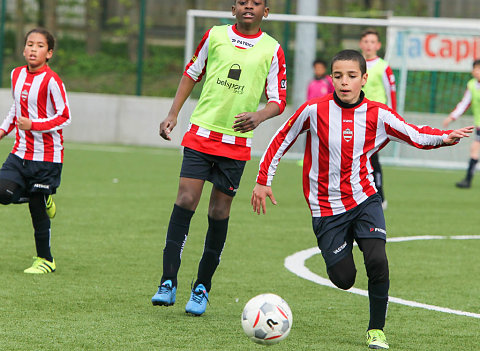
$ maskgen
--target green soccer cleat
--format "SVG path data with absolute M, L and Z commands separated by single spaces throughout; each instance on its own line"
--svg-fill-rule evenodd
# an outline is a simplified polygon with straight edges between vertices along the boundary
M 48 195 L 48 196 L 46 199 L 46 211 L 49 218 L 52 219 L 55 217 L 56 213 L 56 206 L 53 200 L 53 199 L 52 195 Z
M 372 329 L 367 331 L 367 344 L 370 349 L 389 349 L 389 345 L 386 341 L 386 339 L 385 335 L 383 331 L 379 329 Z
M 33 274 L 44 274 L 48 273 L 55 272 L 56 268 L 55 260 L 53 258 L 53 262 L 51 262 L 43 258 L 37 257 L 33 257 L 34 259 L 32 266 L 24 270 L 24 273 Z

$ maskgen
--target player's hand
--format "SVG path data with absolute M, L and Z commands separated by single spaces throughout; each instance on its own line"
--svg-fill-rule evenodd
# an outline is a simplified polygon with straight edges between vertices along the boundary
M 254 130 L 263 120 L 258 112 L 244 112 L 235 116 L 235 121 L 233 127 L 234 131 L 244 133 Z
M 19 129 L 24 130 L 31 130 L 32 125 L 32 121 L 28 118 L 21 116 L 17 118 L 17 125 Z
M 257 183 L 254 188 L 252 193 L 251 202 L 253 209 L 253 211 L 260 215 L 260 210 L 262 210 L 263 214 L 266 214 L 266 200 L 267 195 L 269 197 L 273 205 L 277 204 L 270 186 L 261 185 Z
M 176 126 L 177 120 L 176 116 L 170 116 L 169 114 L 165 120 L 160 123 L 159 132 L 159 134 L 163 139 L 167 140 L 171 140 L 171 138 L 169 135 L 175 126 Z
M 474 131 L 475 127 L 473 126 L 468 126 L 470 127 L 466 127 L 452 131 L 448 136 L 448 137 L 443 140 L 444 144 L 451 145 L 458 142 L 461 138 L 467 137 L 471 136 L 468 134 L 470 134 Z
M 453 121 L 454 121 L 454 118 L 450 116 L 449 116 L 443 120 L 442 124 L 443 128 L 447 128 L 449 124 Z
M 3 137 L 6 135 L 5 131 L 0 129 L 0 140 L 4 138 Z

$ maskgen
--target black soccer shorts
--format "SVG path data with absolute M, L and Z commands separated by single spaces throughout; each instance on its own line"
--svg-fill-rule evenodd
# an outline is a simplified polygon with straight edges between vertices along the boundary
M 222 192 L 230 196 L 234 197 L 239 187 L 240 181 L 245 167 L 246 161 L 235 160 L 225 157 L 211 155 L 185 147 L 183 160 L 180 175 L 180 177 L 199 179 L 206 180 L 214 184 L 215 187 Z
M 4 179 L 12 181 L 22 187 L 23 191 L 29 193 L 38 192 L 46 194 L 55 194 L 57 189 L 60 185 L 61 178 L 62 164 L 58 163 L 38 161 L 25 160 L 13 154 L 9 154 L 0 171 L 0 179 Z
M 382 205 L 381 197 L 376 193 L 359 205 L 352 209 L 343 213 L 337 215 L 322 217 L 312 217 L 312 223 L 314 232 L 317 238 L 317 242 L 326 264 L 327 268 L 331 267 L 352 252 L 354 239 L 361 238 L 377 238 L 386 240 L 386 228 Z

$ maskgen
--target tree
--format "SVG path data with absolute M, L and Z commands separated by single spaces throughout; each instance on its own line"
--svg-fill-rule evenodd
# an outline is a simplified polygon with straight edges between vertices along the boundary
M 57 4 L 55 0 L 38 0 L 40 10 L 38 14 L 39 15 L 38 22 L 39 25 L 48 29 L 52 33 L 56 33 L 57 26 L 56 15 L 56 8 Z
M 100 3 L 100 0 L 87 0 L 85 5 L 86 7 L 86 50 L 89 55 L 94 55 L 99 51 L 101 47 L 101 43 L 102 31 L 101 24 L 102 12 L 103 8 Z
M 21 59 L 23 57 L 24 37 L 25 33 L 24 32 L 24 0 L 17 0 L 15 14 L 16 18 L 15 25 L 15 50 L 14 54 L 17 59 Z

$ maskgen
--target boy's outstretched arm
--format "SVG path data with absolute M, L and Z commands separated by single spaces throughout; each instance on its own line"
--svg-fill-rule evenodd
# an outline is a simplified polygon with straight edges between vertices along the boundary
M 253 211 L 260 215 L 260 210 L 262 209 L 263 214 L 266 214 L 266 197 L 268 196 L 273 204 L 276 205 L 277 203 L 273 195 L 271 187 L 263 185 L 257 183 L 253 190 L 251 199 L 251 203 L 253 207 Z
M 237 132 L 245 133 L 254 130 L 259 124 L 268 119 L 280 114 L 280 107 L 277 103 L 271 102 L 266 104 L 264 108 L 258 111 L 254 112 L 244 112 L 239 114 L 235 116 L 235 121 L 233 127 L 233 129 Z
M 183 105 L 193 89 L 196 83 L 196 82 L 187 76 L 183 75 L 181 79 L 173 102 L 170 110 L 167 116 L 160 124 L 159 131 L 159 135 L 166 140 L 171 140 L 169 135 L 177 123 L 178 114 Z
M 474 126 L 468 126 L 470 127 L 459 128 L 461 129 L 454 130 L 448 135 L 449 136 L 442 141 L 447 145 L 451 145 L 458 142 L 461 138 L 467 137 L 471 136 L 468 134 L 471 134 L 475 128 Z

